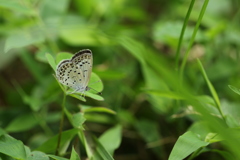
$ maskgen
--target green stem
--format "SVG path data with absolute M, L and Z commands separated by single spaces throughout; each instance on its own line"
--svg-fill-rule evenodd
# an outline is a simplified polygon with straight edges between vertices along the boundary
M 189 53 L 192 46 L 194 42 L 194 40 L 195 38 L 199 27 L 202 19 L 206 10 L 206 8 L 208 4 L 209 0 L 205 0 L 205 1 L 201 10 L 197 23 L 195 27 L 191 38 L 190 41 L 189 45 L 185 54 L 184 57 L 183 61 L 180 68 L 180 80 L 182 83 L 183 74 L 187 59 L 188 59 Z
M 192 9 L 195 2 L 195 0 L 192 0 L 190 5 L 186 16 L 184 22 L 181 32 L 178 45 L 177 47 L 176 58 L 176 62 L 175 60 L 176 66 L 175 66 L 177 70 L 178 68 L 179 59 L 180 49 L 182 44 L 183 38 L 183 36 L 185 32 L 187 25 Z
M 65 107 L 66 95 L 64 92 L 64 95 L 62 104 L 61 108 L 62 106 L 62 110 L 61 121 L 60 122 L 59 133 L 57 145 L 55 155 L 58 155 L 59 153 L 59 149 L 61 142 L 61 137 L 63 128 L 64 116 L 65 111 L 64 113 Z

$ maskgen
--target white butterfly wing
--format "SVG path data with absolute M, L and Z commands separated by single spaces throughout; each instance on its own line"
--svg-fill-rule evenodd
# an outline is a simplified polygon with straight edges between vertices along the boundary
M 84 50 L 82 50 L 78 52 L 72 57 L 72 61 L 78 68 L 78 70 L 76 70 L 83 74 L 81 74 L 82 78 L 82 83 L 81 81 L 83 88 L 84 86 L 86 90 L 88 88 L 86 88 L 90 79 L 92 70 L 92 65 L 93 61 L 92 54 L 91 50 L 87 49 Z
M 83 91 L 87 90 L 87 86 L 91 76 L 92 68 L 92 53 L 89 49 L 85 49 L 78 52 L 73 56 L 71 60 L 64 60 L 59 63 L 57 67 L 56 74 L 58 81 L 64 85 L 68 86 L 68 87 L 72 88 L 76 91 L 81 92 L 85 92 Z

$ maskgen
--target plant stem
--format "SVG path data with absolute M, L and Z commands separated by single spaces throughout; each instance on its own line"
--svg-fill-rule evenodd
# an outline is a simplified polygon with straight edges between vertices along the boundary
M 61 138 L 63 127 L 64 117 L 65 103 L 66 99 L 66 95 L 64 92 L 64 95 L 62 104 L 61 108 L 62 106 L 62 112 L 60 124 L 59 131 L 58 140 L 55 154 L 56 155 L 60 154 L 59 153 L 59 149 L 61 142 Z
M 180 80 L 182 83 L 183 74 L 187 59 L 189 55 L 190 50 L 194 42 L 194 40 L 195 38 L 199 27 L 202 19 L 204 15 L 206 8 L 208 4 L 209 0 L 205 0 L 205 1 L 201 10 L 200 14 L 198 18 L 198 20 L 193 32 L 191 39 L 186 52 L 184 56 L 184 58 L 180 68 Z
M 184 22 L 181 32 L 178 45 L 177 48 L 175 65 L 176 69 L 178 69 L 179 58 L 180 50 L 183 39 L 183 38 L 187 25 L 192 9 L 195 2 L 195 0 L 192 0 L 190 5 L 186 16 Z

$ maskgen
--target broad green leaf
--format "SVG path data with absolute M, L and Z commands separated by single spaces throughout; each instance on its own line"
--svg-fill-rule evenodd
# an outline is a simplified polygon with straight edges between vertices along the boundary
M 45 55 L 47 59 L 48 62 L 55 72 L 56 68 L 56 64 L 54 59 L 52 55 L 48 53 L 45 54 L 47 55 Z
M 220 134 L 212 133 L 208 133 L 206 136 L 204 141 L 206 142 L 213 143 L 218 142 L 224 140 L 218 135 Z
M 49 160 L 48 154 L 47 156 L 45 153 L 38 151 L 34 151 L 32 152 L 28 155 L 27 160 Z
M 55 160 L 69 160 L 69 159 L 61 157 L 54 155 L 47 155 L 50 157 Z
M 99 31 L 97 28 L 85 25 L 81 26 L 75 27 L 77 26 L 72 27 L 68 27 L 68 29 L 64 28 L 62 29 L 60 33 L 60 37 L 68 44 L 74 46 L 84 45 L 87 46 L 98 46 L 102 44 L 107 45 L 111 44 L 112 42 L 109 38 Z M 82 36 L 79 36 L 80 35 Z
M 33 114 L 23 114 L 11 121 L 9 125 L 5 128 L 6 131 L 11 132 L 19 132 L 28 130 L 32 128 L 38 124 L 38 122 L 36 118 L 35 118 Z
M 187 130 L 197 134 L 200 139 L 205 139 L 207 135 L 208 135 L 210 131 L 208 127 L 208 123 L 205 121 L 198 121 L 194 123 L 193 123 L 189 129 Z
M 114 126 L 116 127 L 110 128 L 110 129 L 106 131 L 100 136 L 99 141 L 110 154 L 113 155 L 114 151 L 115 150 L 119 147 L 121 142 L 122 136 L 122 127 L 119 125 Z
M 98 155 L 100 155 L 101 158 L 105 160 L 114 160 L 110 153 L 106 150 L 99 140 L 95 137 L 94 136 L 94 141 L 96 145 L 96 151 Z
M 0 7 L 7 8 L 14 12 L 17 12 L 26 14 L 30 16 L 30 15 L 34 15 L 35 13 L 34 8 L 30 8 L 23 4 L 26 4 L 24 3 L 19 2 L 21 1 L 12 0 L 8 1 L 4 0 L 0 0 Z
M 29 29 L 26 31 L 25 31 L 14 33 L 8 37 L 7 38 L 6 43 L 4 48 L 4 52 L 8 52 L 10 49 L 15 48 L 19 48 L 34 44 L 36 44 L 44 41 L 44 37 L 40 29 L 34 28 L 36 29 Z
M 89 89 L 90 88 L 89 92 L 93 93 L 97 93 L 102 91 L 103 89 L 103 84 L 100 78 L 96 73 L 92 72 L 90 80 L 88 84 Z
M 73 146 L 72 149 L 70 160 L 80 160 L 80 158 L 76 151 L 75 150 Z
M 72 53 L 65 52 L 61 52 L 57 54 L 56 59 L 56 66 L 57 64 L 58 65 L 60 61 L 68 59 L 71 59 L 73 55 Z M 57 66 L 54 67 L 56 68 Z
M 240 89 L 237 88 L 231 85 L 228 85 L 229 88 L 234 92 L 240 95 Z
M 27 159 L 26 158 L 26 154 L 24 146 L 22 142 L 13 138 L 8 135 L 4 135 L 0 136 L 0 153 L 2 153 L 7 155 L 16 159 L 23 160 Z
M 51 153 L 55 152 L 55 151 L 57 147 L 58 137 L 60 135 L 57 135 L 53 137 L 44 143 L 39 147 L 35 150 L 41 151 L 47 153 Z M 61 142 L 60 147 L 61 148 L 72 140 L 73 137 L 77 134 L 78 130 L 79 129 L 73 129 L 69 130 L 62 132 L 61 138 Z
M 197 136 L 197 135 L 190 131 L 187 132 L 183 134 L 183 135 L 179 137 L 172 150 L 170 155 L 169 160 L 181 160 L 185 158 L 195 151 L 199 149 L 200 147 L 204 147 L 208 145 L 209 143 L 199 139 Z

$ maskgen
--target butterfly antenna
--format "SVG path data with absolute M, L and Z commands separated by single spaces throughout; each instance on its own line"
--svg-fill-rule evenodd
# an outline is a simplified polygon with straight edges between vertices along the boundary
M 98 95 L 102 95 L 102 92 L 98 92 L 98 91 L 90 87 L 88 87 L 90 91 L 90 89 L 91 89 L 97 92 Z
M 89 85 L 90 85 L 101 82 L 101 80 L 98 80 L 98 81 L 90 83 Z

